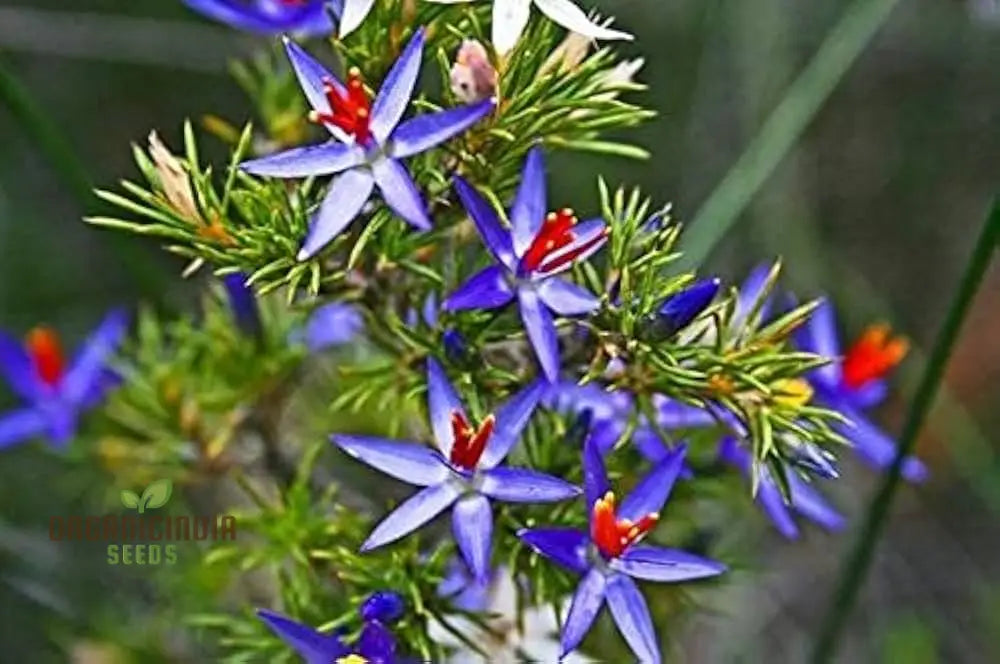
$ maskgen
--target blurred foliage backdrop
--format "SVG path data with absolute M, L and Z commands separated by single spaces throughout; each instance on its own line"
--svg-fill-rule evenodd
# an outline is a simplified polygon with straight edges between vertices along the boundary
M 901 0 L 707 261 L 708 268 L 734 279 L 765 257 L 784 255 L 789 283 L 804 293 L 832 292 L 852 335 L 872 319 L 888 319 L 917 347 L 886 417 L 897 424 L 926 346 L 934 335 L 983 215 L 1000 182 L 1000 6 L 993 0 Z M 165 310 L 189 305 L 195 288 L 179 279 L 179 267 L 150 244 L 87 228 L 79 217 L 99 211 L 99 202 L 81 196 L 84 178 L 103 187 L 135 174 L 128 143 L 143 141 L 151 128 L 178 146 L 181 120 L 215 113 L 240 123 L 252 114 L 227 71 L 228 59 L 250 53 L 259 41 L 201 21 L 177 2 L 161 0 L 1 0 L 0 5 L 0 67 L 6 73 L 0 126 L 0 326 L 18 332 L 43 321 L 76 338 L 110 305 L 144 298 Z M 1000 661 L 1000 465 L 996 460 L 1000 412 L 1000 268 L 994 265 L 948 370 L 946 392 L 919 447 L 935 474 L 928 486 L 903 489 L 840 655 L 844 661 L 927 662 Z M 718 185 L 834 25 L 853 3 L 835 0 L 607 0 L 599 5 L 635 34 L 647 64 L 639 78 L 650 86 L 645 102 L 661 115 L 629 138 L 655 154 L 648 163 L 578 157 L 556 164 L 555 199 L 590 190 L 599 170 L 674 202 L 676 216 L 690 221 Z M 66 661 L 52 646 L 53 626 L 38 619 L 41 611 L 62 611 L 70 630 L 83 597 L 114 599 L 126 583 L 121 570 L 70 568 L 46 540 L 47 515 L 68 510 L 93 486 L 38 449 L 5 454 L 0 472 L 0 661 Z M 849 540 L 812 532 L 801 543 L 785 543 L 763 533 L 759 569 L 731 576 L 732 586 L 687 629 L 679 650 L 691 661 L 802 661 Z M 13 107 L 23 90 L 47 113 L 79 163 L 58 172 L 42 154 Z M 873 474 L 851 465 L 835 499 L 856 517 L 873 492 Z M 24 581 L 40 575 L 50 580 L 41 586 Z

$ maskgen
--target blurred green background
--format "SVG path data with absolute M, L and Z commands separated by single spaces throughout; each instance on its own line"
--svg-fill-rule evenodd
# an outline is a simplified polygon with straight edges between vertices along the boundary
M 896 428 L 921 364 L 1000 180 L 1000 6 L 995 0 L 900 0 L 747 206 L 728 206 L 736 223 L 710 255 L 704 268 L 736 280 L 760 260 L 783 256 L 788 284 L 804 294 L 833 293 L 849 337 L 873 320 L 890 320 L 916 347 L 884 416 Z M 129 147 L 156 128 L 170 145 L 179 146 L 181 121 L 213 113 L 240 122 L 252 114 L 226 70 L 228 59 L 251 53 L 262 41 L 205 22 L 172 0 L 49 0 L 15 3 L 0 2 L 0 63 L 5 79 L 0 119 L 0 326 L 17 334 L 42 321 L 77 339 L 109 306 L 144 299 L 168 310 L 190 303 L 193 286 L 178 279 L 181 265 L 148 242 L 90 229 L 79 218 L 100 209 L 97 201 L 80 196 L 86 182 L 106 187 L 135 174 Z M 1000 662 L 1000 467 L 995 458 L 1000 417 L 1000 267 L 993 266 L 946 374 L 947 389 L 919 446 L 935 475 L 925 488 L 904 488 L 840 654 L 841 661 L 932 662 Z M 660 202 L 673 201 L 677 217 L 712 226 L 719 215 L 697 216 L 834 26 L 853 7 L 886 2 L 827 0 L 623 0 L 598 3 L 638 38 L 625 52 L 647 58 L 639 79 L 651 87 L 640 99 L 661 116 L 627 138 L 654 153 L 651 162 L 572 156 L 555 157 L 554 202 L 572 199 L 576 208 L 596 207 L 595 177 L 641 186 Z M 87 494 L 86 479 L 74 482 L 60 462 L 35 450 L 16 450 L 0 466 L 0 661 L 65 661 L 52 640 L 61 636 L 38 617 L 53 608 L 81 625 L 88 618 L 72 613 L 80 598 L 113 592 L 117 580 L 104 569 L 64 578 L 58 552 L 51 551 L 44 533 L 49 512 Z M 677 651 L 687 661 L 802 661 L 809 636 L 814 634 L 849 537 L 832 538 L 811 530 L 802 542 L 790 544 L 765 536 L 759 571 L 734 576 L 734 584 L 678 636 Z M 55 169 L 18 117 L 22 91 L 44 110 L 79 162 Z M 849 463 L 834 500 L 856 518 L 873 491 L 874 474 Z M 222 159 L 222 147 L 208 140 L 206 158 Z

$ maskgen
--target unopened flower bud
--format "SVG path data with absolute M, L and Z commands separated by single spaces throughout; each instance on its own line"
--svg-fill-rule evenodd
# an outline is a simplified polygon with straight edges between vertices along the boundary
M 656 313 L 651 317 L 646 332 L 646 336 L 652 339 L 667 339 L 686 327 L 708 307 L 719 291 L 721 281 L 717 278 L 712 278 L 699 281 L 667 299 L 660 305 Z
M 488 54 L 484 46 L 476 40 L 464 40 L 458 52 L 455 61 L 450 73 L 450 83 L 453 93 L 461 100 L 466 103 L 474 103 L 488 99 L 497 95 L 497 71 L 490 62 Z
M 263 339 L 263 327 L 256 297 L 251 288 L 246 283 L 247 275 L 239 272 L 227 275 L 222 279 L 226 289 L 233 315 L 238 327 L 243 333 L 256 339 Z
M 376 620 L 385 624 L 390 624 L 400 619 L 405 611 L 405 602 L 399 594 L 389 591 L 379 591 L 370 595 L 363 603 L 360 608 L 360 615 L 365 622 Z

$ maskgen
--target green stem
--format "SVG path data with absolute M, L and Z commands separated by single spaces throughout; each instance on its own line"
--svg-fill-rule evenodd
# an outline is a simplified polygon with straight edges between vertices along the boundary
M 82 208 L 86 209 L 96 201 L 86 166 L 78 157 L 65 135 L 54 121 L 13 74 L 4 62 L 0 59 L 0 106 L 7 109 L 26 134 L 31 139 Z M 115 234 L 111 236 L 112 246 L 126 270 L 144 295 L 157 297 L 162 296 L 164 289 L 163 275 L 134 253 L 126 239 Z
M 819 109 L 886 19 L 899 0 L 855 0 L 827 36 L 811 60 L 792 84 L 728 173 L 696 213 L 682 239 L 682 266 L 688 268 L 701 264 L 738 218 L 757 192 L 801 135 Z
M 826 615 L 812 653 L 812 661 L 818 663 L 828 662 L 832 659 L 838 639 L 864 580 L 900 479 L 904 459 L 911 451 L 932 405 L 960 329 L 993 256 L 1000 234 L 1000 197 L 993 204 L 935 342 L 929 359 L 905 422 L 894 461 L 887 471 L 876 495 L 870 506 L 852 549 L 843 566 L 837 590 Z

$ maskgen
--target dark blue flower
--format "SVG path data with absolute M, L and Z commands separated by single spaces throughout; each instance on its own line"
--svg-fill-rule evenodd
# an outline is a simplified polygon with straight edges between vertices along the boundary
M 212 19 L 249 32 L 272 35 L 288 32 L 311 36 L 330 35 L 334 30 L 333 17 L 340 16 L 345 0 L 330 2 L 326 0 L 183 0 L 188 7 Z M 346 0 L 348 5 L 357 4 L 359 0 Z
M 535 383 L 514 396 L 493 415 L 489 415 L 477 427 L 471 424 L 457 396 L 437 361 L 429 357 L 427 364 L 428 402 L 431 425 L 438 450 L 422 444 L 334 433 L 332 441 L 351 456 L 402 481 L 424 488 L 400 505 L 377 526 L 361 548 L 366 551 L 389 543 L 412 532 L 451 506 L 453 531 L 460 552 L 476 579 L 487 577 L 491 552 L 493 520 L 490 500 L 520 503 L 551 502 L 564 500 L 580 494 L 578 488 L 562 480 L 534 470 L 499 465 L 515 444 L 531 416 L 542 392 L 542 384 Z
M 401 122 L 413 94 L 421 63 L 426 32 L 422 28 L 417 31 L 387 75 L 373 103 L 367 96 L 358 70 L 352 68 L 345 85 L 292 41 L 285 39 L 285 47 L 301 86 L 313 109 L 309 117 L 325 127 L 335 139 L 322 144 L 298 148 L 240 164 L 244 171 L 257 175 L 291 178 L 336 174 L 312 223 L 298 259 L 303 261 L 316 254 L 354 220 L 377 187 L 386 205 L 400 217 L 420 230 L 430 230 L 431 224 L 423 197 L 400 160 L 433 148 L 469 128 L 493 110 L 496 101 L 491 100 L 422 115 Z
M 247 274 L 237 272 L 224 276 L 223 281 L 234 317 L 238 327 L 246 335 L 259 339 L 263 337 L 263 328 L 258 305 L 254 291 L 246 284 Z
M 127 326 L 127 315 L 121 311 L 114 311 L 107 316 L 95 332 L 90 336 L 70 363 L 66 364 L 57 335 L 49 328 L 37 328 L 30 333 L 24 344 L 0 332 L 0 369 L 11 388 L 25 402 L 21 408 L 0 416 L 0 449 L 39 436 L 47 437 L 54 446 L 63 446 L 75 436 L 78 417 L 80 413 L 99 404 L 120 379 L 108 366 L 107 362 L 123 339 Z
M 370 595 L 362 604 L 360 608 L 360 615 L 365 622 L 375 620 L 386 624 L 392 624 L 401 618 L 405 611 L 405 602 L 399 594 L 391 591 L 379 591 Z
M 544 164 L 541 148 L 535 147 L 529 153 L 522 176 L 521 184 L 510 214 L 512 230 L 506 229 L 489 203 L 465 180 L 456 175 L 455 186 L 459 197 L 497 263 L 475 274 L 449 296 L 444 305 L 446 310 L 491 309 L 502 307 L 517 299 L 523 324 L 544 373 L 550 383 L 558 380 L 560 365 L 557 333 L 552 314 L 567 316 L 588 314 L 598 307 L 599 300 L 588 291 L 554 276 L 569 269 L 601 248 L 607 240 L 608 228 L 600 218 L 578 222 L 571 209 L 547 213 Z
M 280 614 L 271 611 L 260 609 L 256 614 L 277 636 L 302 657 L 306 664 L 355 664 L 360 661 L 366 664 L 396 664 L 399 660 L 396 653 L 396 641 L 391 631 L 380 620 L 365 620 L 360 637 L 353 645 L 347 644 L 339 634 L 325 634 Z
M 841 531 L 846 523 L 844 517 L 833 508 L 824 497 L 794 471 L 789 471 L 785 473 L 790 493 L 791 504 L 786 504 L 779 488 L 772 477 L 769 469 L 762 466 L 759 472 L 756 501 L 781 534 L 790 539 L 798 538 L 799 529 L 792 516 L 793 511 L 831 531 Z M 720 460 L 740 470 L 747 479 L 751 479 L 752 459 L 750 452 L 743 447 L 732 437 L 726 437 L 721 441 L 718 452 Z
M 725 571 L 725 565 L 681 551 L 639 544 L 640 540 L 657 524 L 659 515 L 681 471 L 686 450 L 681 446 L 652 469 L 618 506 L 610 487 L 602 456 L 592 444 L 584 449 L 584 490 L 590 518 L 589 532 L 563 528 L 533 528 L 521 530 L 518 535 L 529 547 L 558 564 L 582 576 L 562 631 L 563 655 L 575 649 L 589 630 L 605 601 L 622 635 L 640 662 L 661 662 L 657 638 L 646 602 L 633 579 L 666 582 L 678 582 L 715 576 Z
M 832 307 L 828 301 L 823 301 L 804 327 L 795 335 L 800 348 L 834 359 L 832 363 L 819 368 L 810 373 L 809 380 L 816 392 L 817 399 L 846 416 L 852 424 L 836 424 L 838 431 L 853 443 L 854 450 L 865 463 L 877 469 L 884 469 L 891 465 L 897 450 L 896 442 L 865 415 L 864 411 L 884 401 L 888 390 L 884 378 L 906 353 L 906 342 L 890 336 L 888 327 L 879 325 L 868 328 L 846 352 L 842 351 Z M 916 457 L 906 457 L 902 470 L 903 477 L 912 482 L 920 482 L 926 479 L 928 472 L 924 464 Z

